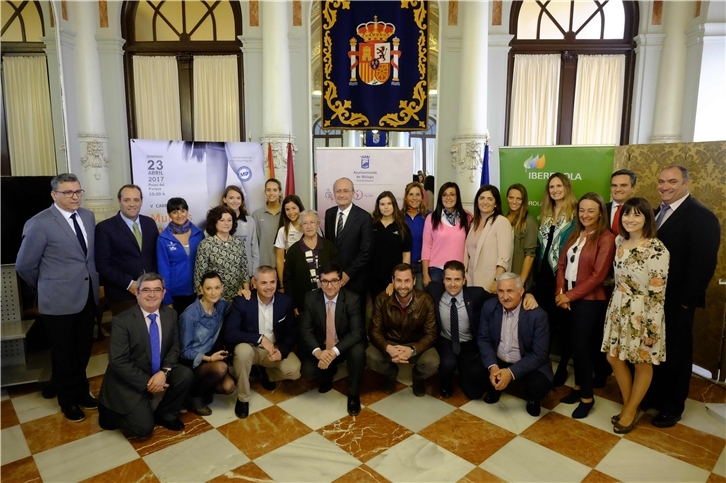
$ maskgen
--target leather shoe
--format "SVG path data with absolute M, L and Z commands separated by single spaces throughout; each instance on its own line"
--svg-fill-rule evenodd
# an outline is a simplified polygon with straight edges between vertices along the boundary
M 260 367 L 261 375 L 261 381 L 263 388 L 269 391 L 273 391 L 276 387 L 276 383 L 272 381 L 269 380 L 267 373 L 264 367 Z
M 329 392 L 332 388 L 333 387 L 332 380 L 330 379 L 322 379 L 320 383 L 320 384 L 318 392 L 321 393 L 325 393 Z
M 71 422 L 80 422 L 85 420 L 85 415 L 81 408 L 77 405 L 74 404 L 70 405 L 61 407 L 61 411 L 62 411 L 66 419 Z
M 500 398 L 501 394 L 501 391 L 494 390 L 490 390 L 492 391 L 487 392 L 484 397 L 484 401 L 488 404 L 493 404 L 498 402 Z
M 235 405 L 235 413 L 238 418 L 243 419 L 247 418 L 249 414 L 249 402 L 243 402 L 238 400 Z
M 539 416 L 541 412 L 541 408 L 540 403 L 538 400 L 529 400 L 526 405 L 526 409 L 527 413 L 534 417 L 538 417 Z
M 450 386 L 446 386 L 442 385 L 440 388 L 440 393 L 441 397 L 446 398 L 451 398 L 453 393 L 452 387 Z
M 392 394 L 395 392 L 396 388 L 397 381 L 395 376 L 391 377 L 387 377 L 385 383 L 384 382 L 383 392 L 386 394 Z
M 347 410 L 349 415 L 352 416 L 357 416 L 361 411 L 361 407 L 360 400 L 359 396 L 355 395 L 348 394 Z
M 84 409 L 97 409 L 99 405 L 98 400 L 89 394 L 83 397 L 77 401 L 78 406 Z
M 574 404 L 580 402 L 580 390 L 576 389 L 572 389 L 570 393 L 567 395 L 561 398 L 560 401 L 561 402 L 565 404 Z
M 172 431 L 182 431 L 185 426 L 184 424 L 178 417 L 174 416 L 170 419 L 164 418 L 158 415 L 155 415 L 154 418 L 155 425 L 159 425 L 163 427 Z
M 201 395 L 196 397 L 190 397 L 189 399 L 188 406 L 191 411 L 200 416 L 208 416 L 212 414 L 212 410 L 205 404 Z
M 664 411 L 662 411 L 652 419 L 651 424 L 659 428 L 667 428 L 675 426 L 677 422 L 681 419 L 681 415 L 677 415 Z
M 424 380 L 419 378 L 414 378 L 413 381 L 412 388 L 413 392 L 416 397 L 422 397 L 425 395 L 425 391 Z

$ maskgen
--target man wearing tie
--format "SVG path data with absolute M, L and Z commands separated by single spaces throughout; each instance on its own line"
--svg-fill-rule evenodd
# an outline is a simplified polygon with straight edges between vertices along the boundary
M 322 288 L 306 294 L 300 322 L 301 330 L 300 350 L 302 361 L 302 373 L 304 378 L 308 380 L 320 378 L 319 393 L 325 393 L 331 390 L 334 377 L 339 363 L 345 360 L 347 364 L 349 386 L 347 410 L 352 417 L 360 414 L 359 388 L 365 365 L 365 346 L 361 340 L 361 321 L 360 300 L 356 294 L 341 288 L 342 270 L 340 266 L 334 263 L 320 267 L 320 281 Z
M 135 185 L 125 185 L 118 192 L 119 211 L 117 215 L 101 222 L 96 227 L 95 245 L 96 262 L 105 294 L 114 316 L 136 304 L 137 286 L 137 279 L 141 274 L 157 271 L 156 252 L 156 245 L 158 230 L 155 222 L 150 217 L 139 214 L 143 200 L 141 189 Z
M 16 261 L 16 271 L 37 293 L 39 310 L 51 345 L 52 381 L 62 412 L 69 421 L 78 422 L 86 419 L 82 408 L 93 409 L 98 408 L 98 401 L 90 395 L 86 371 L 91 352 L 93 327 L 99 296 L 99 281 L 94 259 L 94 232 L 95 218 L 93 213 L 80 207 L 84 192 L 77 177 L 69 172 L 54 177 L 51 181 L 53 204 L 30 219 L 24 226 L 21 245 Z
M 622 206 L 626 201 L 634 196 L 637 178 L 635 172 L 625 169 L 614 172 L 611 176 L 611 185 L 610 183 L 612 201 L 606 204 L 607 211 L 609 218 L 609 226 L 616 237 L 619 233 L 619 222 L 621 214 Z
M 540 415 L 540 400 L 546 396 L 552 386 L 553 374 L 548 352 L 549 344 L 549 326 L 546 312 L 540 308 L 526 310 L 521 303 L 524 291 L 520 276 L 509 271 L 497 277 L 497 299 L 492 299 L 484 303 L 481 314 L 478 341 L 482 365 L 488 370 L 489 378 L 483 377 L 476 381 L 489 388 L 483 400 L 490 405 L 498 402 L 502 391 L 513 381 L 519 381 L 524 385 L 527 402 L 526 409 L 530 415 L 536 417 Z
M 141 437 L 150 437 L 156 423 L 172 431 L 182 431 L 185 425 L 175 416 L 184 403 L 194 378 L 192 370 L 178 363 L 179 352 L 179 337 L 176 310 L 161 306 L 165 291 L 163 278 L 155 273 L 145 273 L 138 278 L 137 305 L 113 318 L 108 357 L 109 361 L 100 391 L 99 424 L 105 430 L 123 428 Z M 159 403 L 154 410 L 154 400 Z
M 251 293 L 250 300 L 240 295 L 234 298 L 231 310 L 226 322 L 225 341 L 233 347 L 233 375 L 237 380 L 238 400 L 235 406 L 235 413 L 240 420 L 248 417 L 251 392 L 249 378 L 252 365 L 259 365 L 265 368 L 272 390 L 275 381 L 286 380 L 297 380 L 300 376 L 300 361 L 292 350 L 297 342 L 298 329 L 294 313 L 294 306 L 292 298 L 277 291 L 277 272 L 272 266 L 262 265 L 257 268 L 254 278 L 255 289 Z
M 340 178 L 334 184 L 334 194 L 337 206 L 329 208 L 325 215 L 325 236 L 336 245 L 343 271 L 342 286 L 358 295 L 360 299 L 360 307 L 363 323 L 362 339 L 366 340 L 365 329 L 365 312 L 367 296 L 367 266 L 370 259 L 372 247 L 372 220 L 370 214 L 352 203 L 355 194 L 353 183 L 349 178 Z
M 681 419 L 688 393 L 692 369 L 693 341 L 692 329 L 696 307 L 705 307 L 705 292 L 716 268 L 720 239 L 720 226 L 717 216 L 689 194 L 690 175 L 686 167 L 673 165 L 663 169 L 659 175 L 657 188 L 662 202 L 656 217 L 658 236 L 670 253 L 670 260 L 664 306 L 667 343 L 666 361 L 654 367 L 654 376 L 647 403 L 656 406 L 661 412 L 651 420 L 653 425 L 661 428 L 672 427 Z

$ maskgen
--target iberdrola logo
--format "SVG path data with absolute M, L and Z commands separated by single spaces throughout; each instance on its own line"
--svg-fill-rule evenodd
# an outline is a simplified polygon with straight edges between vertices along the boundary
M 545 155 L 536 154 L 524 161 L 524 169 L 540 169 L 544 168 L 546 162 Z

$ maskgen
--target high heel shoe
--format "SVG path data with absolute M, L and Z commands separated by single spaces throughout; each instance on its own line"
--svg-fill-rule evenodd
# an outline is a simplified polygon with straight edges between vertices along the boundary
M 614 433 L 619 434 L 626 434 L 632 431 L 633 428 L 638 418 L 634 418 L 633 422 L 629 425 L 628 426 L 624 426 L 622 425 L 618 422 L 615 423 L 613 429 Z
M 570 393 L 567 395 L 561 398 L 560 401 L 561 402 L 565 404 L 574 404 L 580 401 L 580 390 L 578 389 L 572 389 Z
M 621 414 L 617 414 L 613 416 L 612 415 L 610 422 L 614 425 L 619 422 L 621 416 L 619 415 Z

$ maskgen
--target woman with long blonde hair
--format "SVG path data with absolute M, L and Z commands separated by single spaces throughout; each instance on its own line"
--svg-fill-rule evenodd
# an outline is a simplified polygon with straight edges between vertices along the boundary
M 516 183 L 509 187 L 506 194 L 509 211 L 505 214 L 513 229 L 513 249 L 511 267 L 512 272 L 519 274 L 526 290 L 529 290 L 533 282 L 533 275 L 534 261 L 536 257 L 538 244 L 538 226 L 536 220 L 529 214 L 528 203 L 528 194 L 526 189 L 522 184 Z

